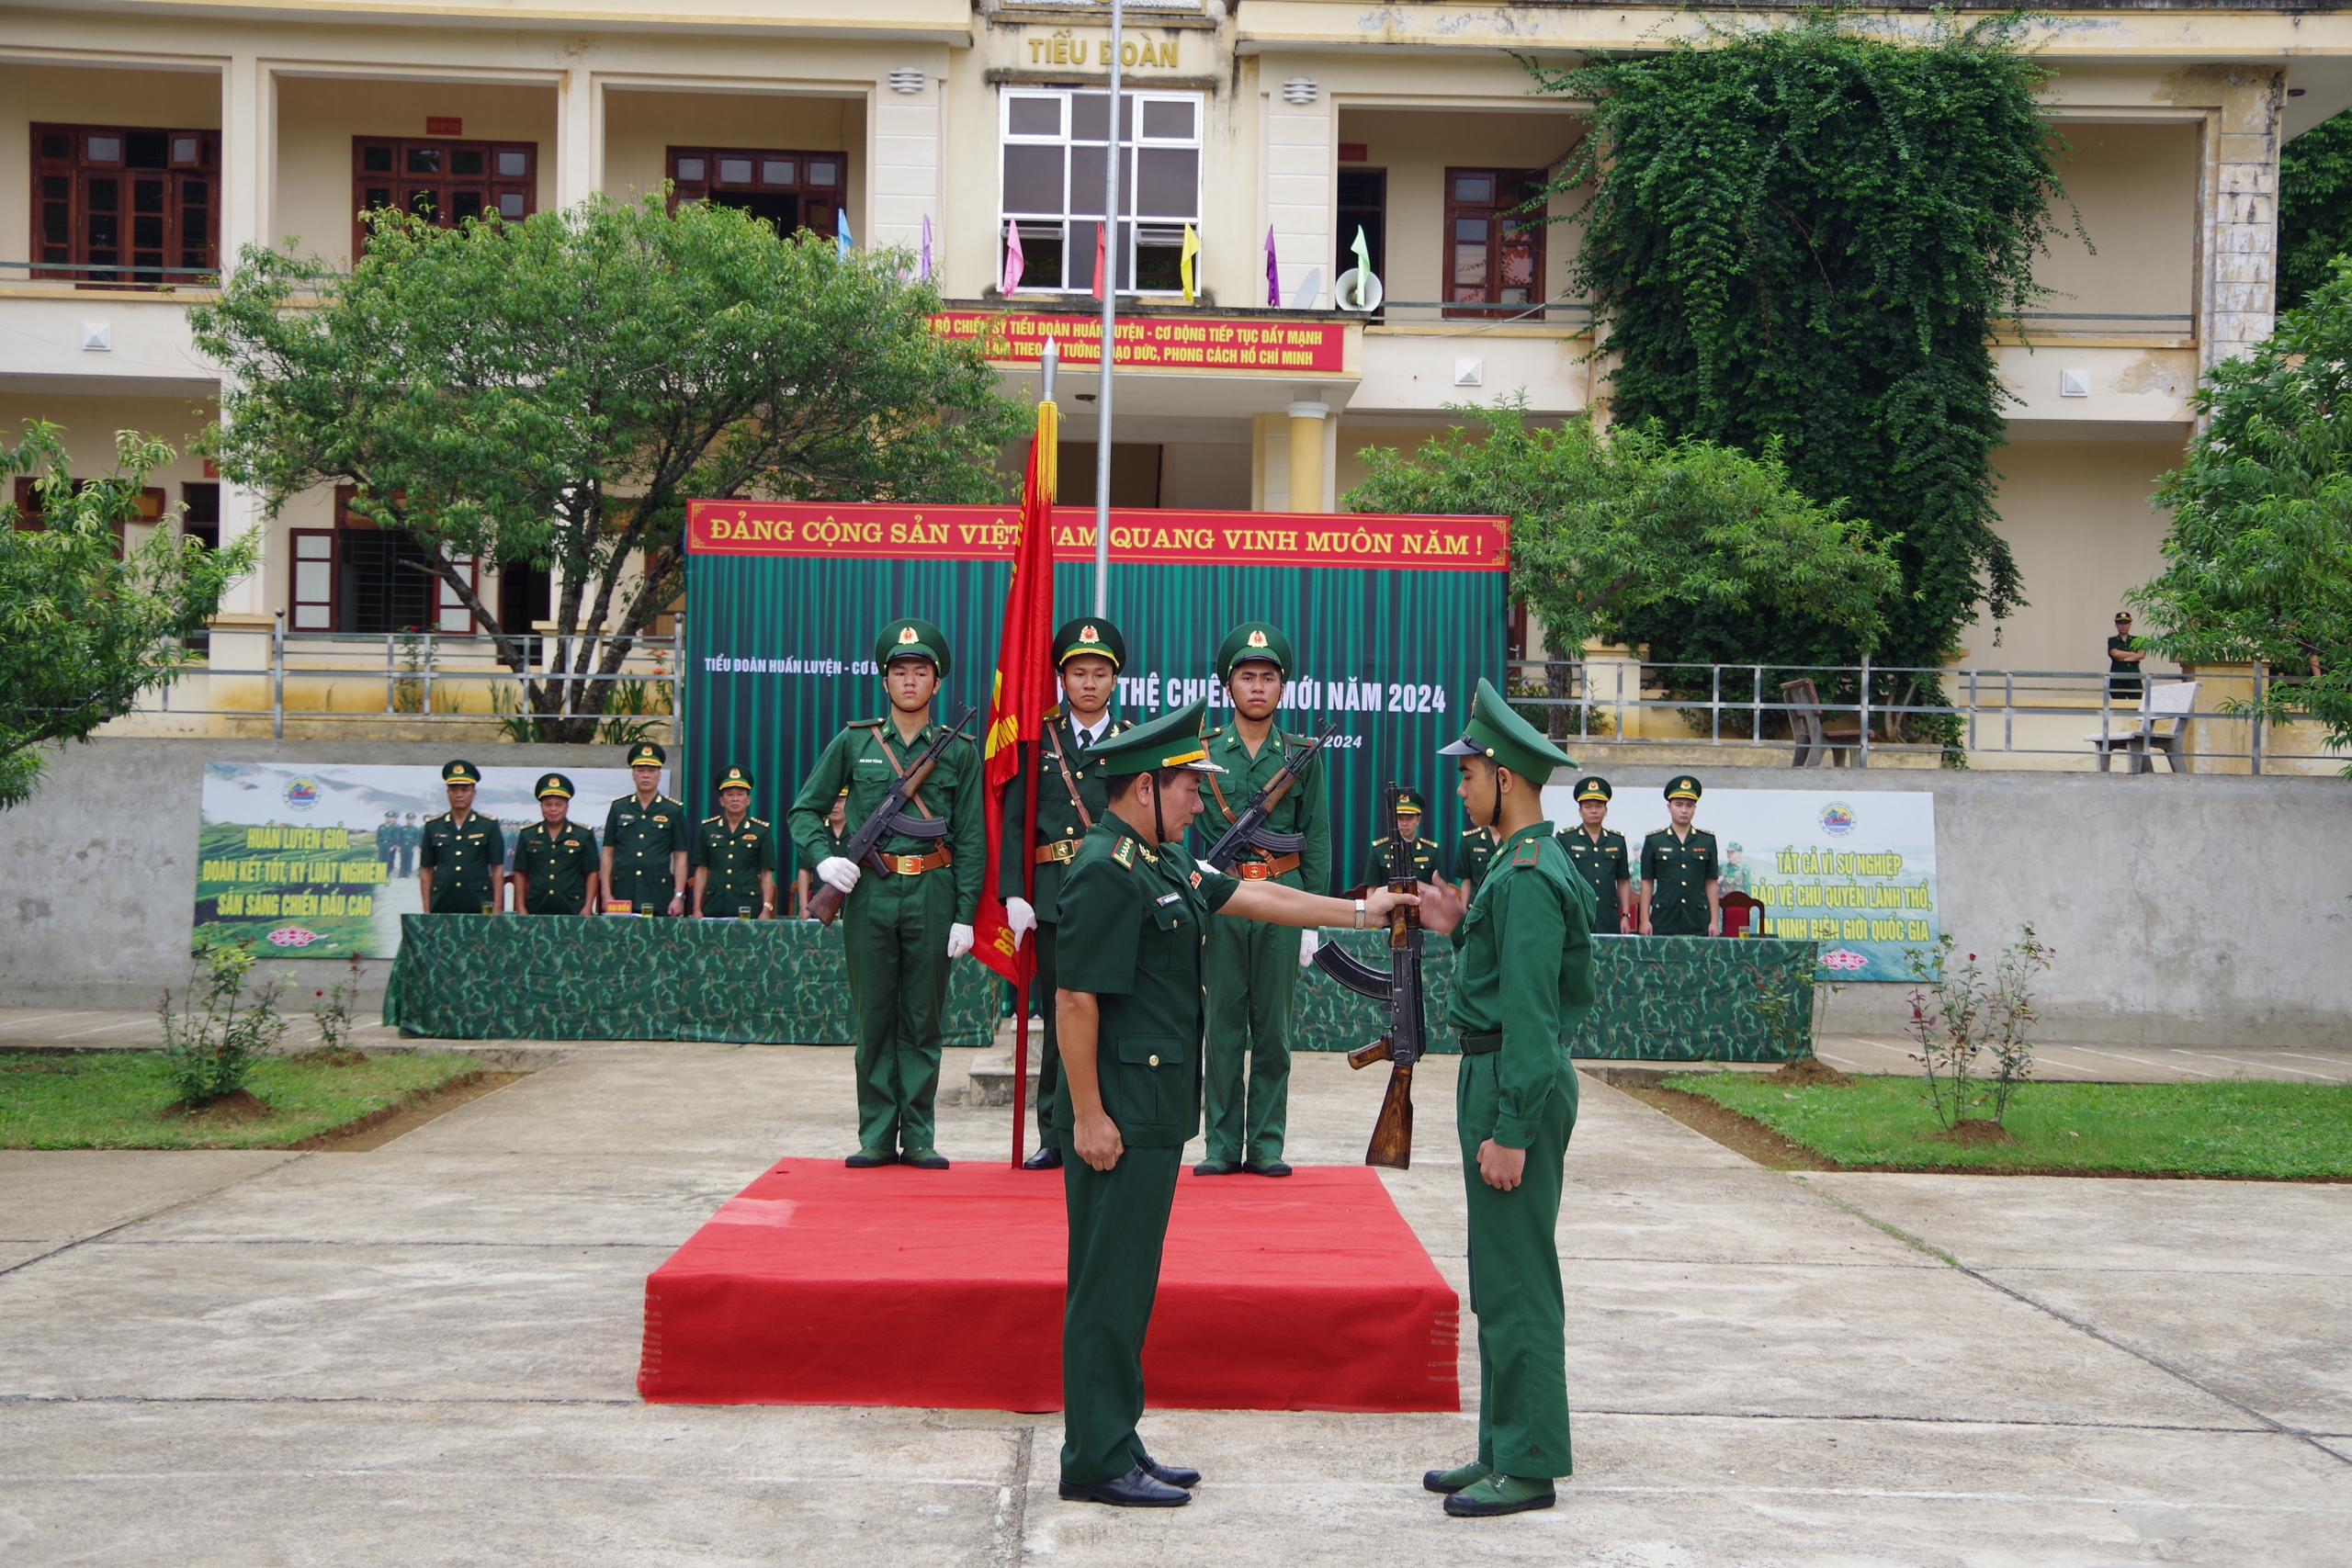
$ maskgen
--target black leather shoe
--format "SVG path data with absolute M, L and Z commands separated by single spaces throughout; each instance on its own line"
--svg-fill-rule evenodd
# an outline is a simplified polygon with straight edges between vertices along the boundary
M 1244 1163 L 1243 1173 L 1270 1178 L 1285 1178 L 1293 1175 L 1293 1168 L 1283 1162 L 1277 1160 L 1262 1164 Z
M 1202 1473 L 1197 1469 L 1163 1463 L 1145 1455 L 1140 1467 L 1163 1484 L 1188 1490 L 1197 1486 L 1202 1479 Z
M 1204 1160 L 1193 1167 L 1193 1174 L 1198 1177 L 1212 1177 L 1232 1174 L 1241 1168 L 1230 1162 L 1220 1159 L 1212 1158 Z
M 1190 1493 L 1157 1480 L 1139 1465 L 1117 1480 L 1095 1484 L 1079 1484 L 1064 1481 L 1059 1483 L 1059 1495 L 1063 1500 L 1091 1502 L 1123 1507 L 1175 1507 L 1190 1503 Z
M 902 1162 L 915 1168 L 926 1170 L 945 1170 L 950 1168 L 950 1162 L 933 1148 L 906 1150 L 900 1156 Z
M 1062 1151 L 1054 1146 L 1047 1145 L 1039 1148 L 1023 1162 L 1023 1168 L 1028 1170 L 1048 1170 L 1060 1168 L 1064 1163 Z
M 891 1151 L 861 1148 L 857 1153 L 846 1157 L 843 1162 L 846 1168 L 854 1169 L 872 1168 L 892 1165 L 898 1163 L 899 1156 Z

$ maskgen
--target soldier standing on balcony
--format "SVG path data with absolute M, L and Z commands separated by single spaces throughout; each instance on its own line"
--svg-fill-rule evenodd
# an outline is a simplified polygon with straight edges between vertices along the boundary
M 667 757 L 662 746 L 643 740 L 629 748 L 628 757 L 635 792 L 611 803 L 603 838 L 601 870 L 606 899 L 629 902 L 632 914 L 682 916 L 686 912 L 687 861 L 691 840 L 689 818 L 683 802 L 659 794 L 660 774 Z

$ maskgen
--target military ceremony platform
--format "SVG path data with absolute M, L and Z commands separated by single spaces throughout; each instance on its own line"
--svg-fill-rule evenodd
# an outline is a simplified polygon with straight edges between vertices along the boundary
M 784 1158 L 730 1200 L 647 1279 L 639 1392 L 651 1404 L 892 1405 L 1039 1412 L 1061 1407 L 1065 1232 L 1062 1180 L 974 1162 L 934 1173 L 904 1167 L 850 1172 L 830 1159 Z M 1151 1407 L 1351 1412 L 1455 1412 L 1458 1300 L 1374 1171 L 1362 1167 L 1303 1167 L 1286 1182 L 1181 1175 L 1143 1363 Z

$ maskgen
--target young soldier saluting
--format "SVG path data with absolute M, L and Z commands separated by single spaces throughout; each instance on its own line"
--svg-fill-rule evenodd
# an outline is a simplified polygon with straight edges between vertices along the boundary
M 903 1162 L 927 1170 L 949 1168 L 936 1152 L 933 1111 L 942 1049 L 942 1019 L 950 963 L 971 950 L 984 857 L 979 755 L 967 740 L 949 746 L 876 847 L 880 871 L 853 863 L 831 850 L 826 817 L 844 784 L 849 789 L 845 817 L 853 830 L 872 814 L 905 767 L 933 740 L 932 701 L 951 663 L 944 635 L 928 621 L 902 619 L 883 629 L 875 652 L 891 709 L 886 717 L 853 722 L 827 747 L 787 815 L 796 849 L 826 884 L 843 893 L 843 944 L 855 1021 L 860 1148 L 843 1163 L 855 1169 Z
M 1060 1453 L 1060 1496 L 1125 1506 L 1180 1506 L 1200 1473 L 1153 1461 L 1135 1431 L 1146 1400 L 1140 1362 L 1183 1145 L 1199 1128 L 1203 928 L 1212 914 L 1297 926 L 1376 926 L 1394 905 L 1414 901 L 1384 886 L 1353 902 L 1307 894 L 1270 880 L 1242 881 L 1197 868 L 1180 844 L 1201 804 L 1200 778 L 1216 775 L 1198 732 L 1204 704 L 1197 703 L 1102 740 L 1095 755 L 1108 779 L 1106 815 L 1089 830 L 1059 891 L 1062 941 L 1057 1003 L 1065 1084 L 1053 1118 L 1055 1143 L 1063 1150 L 1069 1256 L 1063 1351 L 1066 1438 Z
M 1069 622 L 1054 636 L 1052 651 L 1065 699 L 1045 716 L 1035 811 L 1034 900 L 1023 897 L 1025 881 L 1018 863 L 1029 761 L 1024 755 L 1003 797 L 1000 890 L 1013 931 L 1036 931 L 1036 983 L 1044 1009 L 1044 1033 L 1035 1106 L 1040 1146 L 1024 1164 L 1028 1169 L 1055 1169 L 1063 1163 L 1062 1151 L 1050 1142 L 1051 1104 L 1059 1084 L 1058 1033 L 1053 999 L 1057 987 L 1060 886 L 1085 834 L 1105 813 L 1104 784 L 1096 747 L 1123 728 L 1108 712 L 1125 652 L 1123 636 L 1106 620 L 1085 618 Z
M 1386 831 L 1374 838 L 1367 848 L 1368 863 L 1363 884 L 1367 886 L 1388 880 L 1390 845 L 1398 840 L 1409 846 L 1410 863 L 1415 882 L 1431 881 L 1443 874 L 1438 845 L 1433 840 L 1420 839 L 1418 829 L 1425 818 L 1425 803 L 1417 791 L 1399 790 L 1393 821 Z
M 640 742 L 628 749 L 628 761 L 635 787 L 633 795 L 611 803 L 604 833 L 601 868 L 606 898 L 629 902 L 633 914 L 683 916 L 686 911 L 685 897 L 690 822 L 682 802 L 657 793 L 667 752 L 657 743 Z
M 690 855 L 694 911 L 697 918 L 738 918 L 749 912 L 763 919 L 773 919 L 776 895 L 775 876 L 776 847 L 770 823 L 749 815 L 748 807 L 753 785 L 752 776 L 739 765 L 723 769 L 717 784 L 720 812 L 703 820 L 696 829 Z
M 1643 935 L 1717 937 L 1721 932 L 1719 863 L 1716 840 L 1713 834 L 1694 828 L 1691 821 L 1702 787 L 1694 775 L 1679 775 L 1664 787 L 1671 826 L 1647 834 L 1641 856 L 1641 931 Z
M 490 914 L 500 908 L 503 888 L 504 840 L 497 821 L 476 815 L 472 808 L 481 774 L 469 761 L 452 761 L 441 770 L 450 807 L 449 813 L 431 818 L 422 827 L 419 877 L 421 907 L 428 913 Z
M 1623 835 L 1604 826 L 1612 790 L 1607 781 L 1594 775 L 1578 780 L 1574 792 L 1581 824 L 1566 830 L 1559 836 L 1574 867 L 1592 888 L 1596 901 L 1593 934 L 1623 934 L 1631 927 L 1634 906 L 1628 844 Z
M 1464 736 L 1442 753 L 1459 757 L 1459 792 L 1473 818 L 1500 834 L 1484 885 L 1465 908 L 1458 891 L 1441 885 L 1422 890 L 1421 919 L 1427 930 L 1452 932 L 1459 953 L 1448 1020 L 1462 1034 L 1455 1103 L 1467 1198 L 1471 1309 L 1477 1314 L 1481 1381 L 1477 1457 L 1469 1464 L 1424 1475 L 1426 1488 L 1446 1495 L 1445 1512 L 1461 1517 L 1498 1515 L 1554 1506 L 1555 1477 L 1573 1473 L 1565 1377 L 1565 1303 L 1555 1239 L 1566 1148 L 1577 1105 L 1577 1079 L 1562 1035 L 1586 1015 L 1593 1002 L 1590 887 L 1573 870 L 1542 814 L 1541 789 L 1555 767 L 1574 764 L 1480 680 Z
M 1239 919 L 1208 921 L 1206 1072 L 1207 1156 L 1195 1174 L 1222 1175 L 1238 1169 L 1272 1178 L 1290 1175 L 1282 1160 L 1286 1123 L 1288 1043 L 1298 971 L 1312 957 L 1315 936 Z M 1215 665 L 1235 711 L 1231 723 L 1204 737 L 1208 754 L 1221 772 L 1210 774 L 1214 807 L 1203 818 L 1199 844 L 1204 852 L 1230 824 L 1254 792 L 1281 770 L 1290 747 L 1306 744 L 1272 723 L 1294 660 L 1286 637 L 1272 625 L 1252 622 L 1235 627 L 1221 643 Z M 1318 754 L 1270 814 L 1258 840 L 1232 867 L 1240 879 L 1319 892 L 1329 886 L 1331 860 L 1326 775 Z
M 543 775 L 535 789 L 542 812 L 542 822 L 526 827 L 517 834 L 512 883 L 514 909 L 517 914 L 588 916 L 596 912 L 599 878 L 595 843 L 590 833 L 569 821 L 568 805 L 574 793 L 571 782 L 559 772 Z

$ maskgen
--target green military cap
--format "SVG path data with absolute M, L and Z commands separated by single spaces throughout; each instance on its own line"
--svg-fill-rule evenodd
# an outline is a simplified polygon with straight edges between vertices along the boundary
M 1184 768 L 1202 773 L 1219 773 L 1227 771 L 1208 761 L 1201 732 L 1207 702 L 1204 699 L 1098 741 L 1089 751 L 1089 757 L 1100 763 L 1106 776 L 1125 776 L 1165 768 Z
M 1068 622 L 1055 634 L 1052 643 L 1052 659 L 1057 671 L 1070 658 L 1082 655 L 1092 655 L 1107 659 L 1116 670 L 1124 668 L 1125 654 L 1124 637 L 1114 626 L 1102 618 L 1080 618 Z
M 539 779 L 535 788 L 535 796 L 541 798 L 550 795 L 558 795 L 568 799 L 572 797 L 575 792 L 572 783 L 564 775 L 559 773 L 549 773 Z
M 1235 666 L 1254 660 L 1272 662 L 1287 680 L 1292 669 L 1293 651 L 1283 633 L 1267 622 L 1249 622 L 1233 628 L 1221 642 L 1216 659 L 1216 671 L 1219 681 L 1229 681 Z
M 445 783 L 458 783 L 479 784 L 481 781 L 481 773 L 470 762 L 459 760 L 447 762 L 441 771 L 441 776 Z
M 1397 813 L 1423 814 L 1426 810 L 1425 803 L 1419 792 L 1408 789 L 1399 789 L 1394 809 Z
M 662 766 L 666 764 L 666 752 L 661 745 L 649 741 L 641 741 L 630 747 L 628 755 L 627 766 L 633 768 L 642 766 Z
M 1598 776 L 1589 776 L 1578 781 L 1574 787 L 1574 799 L 1579 803 L 1590 799 L 1607 801 L 1612 798 L 1611 787 L 1606 780 Z
M 909 617 L 895 621 L 885 627 L 877 637 L 875 658 L 876 665 L 886 671 L 892 659 L 916 657 L 930 660 L 943 681 L 949 672 L 952 661 L 945 636 L 935 625 L 921 619 Z
M 715 788 L 721 791 L 730 788 L 752 789 L 753 784 L 752 776 L 739 765 L 729 765 L 720 772 Z
M 1483 755 L 1517 775 L 1541 785 L 1556 767 L 1574 767 L 1575 762 L 1510 706 L 1487 679 L 1481 678 L 1477 682 L 1464 735 L 1453 744 L 1440 750 L 1440 755 Z
M 1677 775 L 1668 783 L 1664 790 L 1665 799 L 1687 798 L 1695 801 L 1700 798 L 1702 789 L 1700 782 L 1694 775 Z

